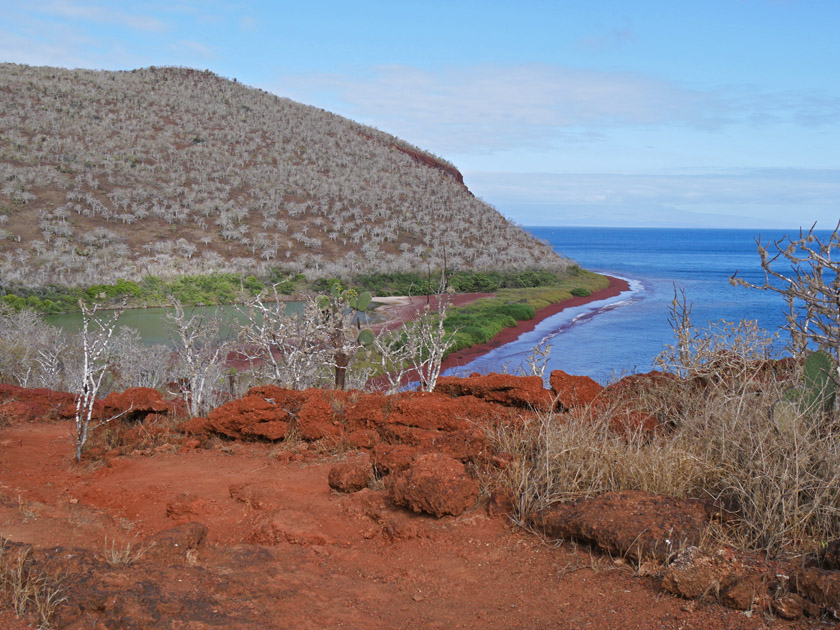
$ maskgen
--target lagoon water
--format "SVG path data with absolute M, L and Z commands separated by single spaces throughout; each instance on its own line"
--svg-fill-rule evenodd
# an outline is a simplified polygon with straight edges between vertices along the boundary
M 654 359 L 674 338 L 668 322 L 668 308 L 674 296 L 674 286 L 683 288 L 689 301 L 693 304 L 692 322 L 699 327 L 721 320 L 734 321 L 751 319 L 767 330 L 776 331 L 784 322 L 784 301 L 774 293 L 731 286 L 728 279 L 737 270 L 741 277 L 758 284 L 764 283 L 755 240 L 760 235 L 763 243 L 785 236 L 785 231 L 685 229 L 588 228 L 528 227 L 534 235 L 547 241 L 558 251 L 588 269 L 630 280 L 631 291 L 611 300 L 565 311 L 541 323 L 535 330 L 463 367 L 450 370 L 449 374 L 500 371 L 505 364 L 511 372 L 522 364 L 524 358 L 541 339 L 548 339 L 552 349 L 546 370 L 560 369 L 573 374 L 588 375 L 602 383 L 626 373 L 647 371 L 653 368 Z M 788 232 L 793 237 L 799 236 L 797 230 Z

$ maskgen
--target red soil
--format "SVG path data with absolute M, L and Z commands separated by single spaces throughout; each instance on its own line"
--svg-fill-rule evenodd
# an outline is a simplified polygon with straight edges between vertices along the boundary
M 551 546 L 510 523 L 503 515 L 489 515 L 482 502 L 457 517 L 420 515 L 393 505 L 383 490 L 367 489 L 351 494 L 333 492 L 328 483 L 329 469 L 345 456 L 309 447 L 287 450 L 268 443 L 209 441 L 201 448 L 158 447 L 157 452 L 108 457 L 106 465 L 74 464 L 73 445 L 67 422 L 7 425 L 0 430 L 0 533 L 9 540 L 34 544 L 42 556 L 59 563 L 82 563 L 71 567 L 80 586 L 65 577 L 74 601 L 87 602 L 56 621 L 59 628 L 335 628 L 555 628 L 698 629 L 799 627 L 706 604 L 696 604 L 662 594 L 658 578 L 642 576 L 621 559 L 614 560 L 574 545 Z M 141 550 L 153 536 L 161 542 L 129 566 L 111 567 L 101 558 L 109 540 Z M 203 530 L 185 526 L 159 537 L 157 533 L 191 521 L 206 525 L 206 543 L 198 541 Z M 0 611 L 0 623 L 22 628 L 6 611 Z

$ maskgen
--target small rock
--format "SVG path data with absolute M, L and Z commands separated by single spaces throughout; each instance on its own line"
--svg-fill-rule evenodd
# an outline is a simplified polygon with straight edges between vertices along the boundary
M 770 598 L 768 587 L 760 573 L 751 573 L 728 587 L 722 595 L 722 602 L 727 606 L 738 610 L 753 611 L 763 611 L 769 608 Z
M 791 593 L 787 593 L 773 601 L 773 610 L 778 616 L 788 620 L 794 620 L 799 618 L 803 615 L 804 609 L 804 601 L 802 597 L 797 594 Z
M 488 516 L 498 516 L 507 515 L 513 513 L 515 509 L 515 504 L 513 499 L 507 491 L 493 490 L 487 503 L 487 512 Z
M 370 456 L 365 453 L 360 453 L 355 456 L 343 462 L 336 463 L 330 470 L 328 481 L 331 488 L 340 492 L 355 492 L 367 487 L 372 470 Z
M 474 480 L 469 477 L 463 464 L 449 457 L 439 454 L 427 454 L 416 457 L 408 469 L 399 473 L 393 473 L 388 479 L 389 496 L 398 505 L 404 505 L 416 512 L 425 512 L 439 517 L 448 514 L 458 516 L 474 504 L 478 494 L 478 489 Z
M 806 599 L 821 607 L 836 610 L 840 609 L 840 572 L 823 570 L 816 568 L 803 568 L 793 575 L 792 586 L 797 593 Z

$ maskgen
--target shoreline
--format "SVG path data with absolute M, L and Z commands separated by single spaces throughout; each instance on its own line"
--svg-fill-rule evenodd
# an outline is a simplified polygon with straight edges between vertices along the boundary
M 596 291 L 585 297 L 573 297 L 558 303 L 552 304 L 536 312 L 534 317 L 528 320 L 521 321 L 514 327 L 505 328 L 489 341 L 466 348 L 447 355 L 442 362 L 441 373 L 452 368 L 462 367 L 493 350 L 518 339 L 520 335 L 533 330 L 544 320 L 569 308 L 580 306 L 596 301 L 616 297 L 621 293 L 630 289 L 629 283 L 623 279 L 603 274 L 609 281 L 608 287 Z

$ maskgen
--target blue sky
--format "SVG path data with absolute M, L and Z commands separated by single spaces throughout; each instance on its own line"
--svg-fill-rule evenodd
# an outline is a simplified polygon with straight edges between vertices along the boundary
M 0 61 L 115 70 L 158 65 L 180 65 L 203 69 L 344 115 L 401 137 L 457 164 L 472 192 L 524 225 L 606 225 L 740 227 L 834 227 L 840 216 L 840 0 L 625 0 L 416 1 L 377 0 L 286 2 L 237 2 L 174 0 L 167 2 L 71 2 L 60 0 L 5 0 L 0 17 Z

